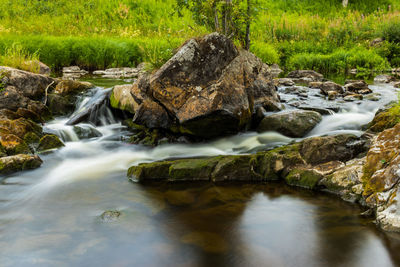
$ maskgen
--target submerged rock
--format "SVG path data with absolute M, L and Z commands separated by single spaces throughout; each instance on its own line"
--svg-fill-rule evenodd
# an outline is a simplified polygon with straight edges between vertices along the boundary
M 121 212 L 117 211 L 104 211 L 100 216 L 101 219 L 105 222 L 111 222 L 115 221 L 121 216 Z
M 19 171 L 33 169 L 40 167 L 42 163 L 42 161 L 38 156 L 34 155 L 31 155 L 19 154 L 17 155 L 5 157 L 0 158 L 0 174 L 7 174 Z
M 322 116 L 318 113 L 314 111 L 300 110 L 294 110 L 292 111 L 286 111 L 271 115 L 264 118 L 261 122 L 257 129 L 258 132 L 271 131 L 276 131 L 290 137 L 303 137 L 310 131 L 322 120 Z

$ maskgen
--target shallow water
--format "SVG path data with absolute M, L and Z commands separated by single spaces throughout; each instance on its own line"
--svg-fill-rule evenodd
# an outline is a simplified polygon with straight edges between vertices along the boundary
M 358 215 L 363 211 L 359 206 L 344 202 L 333 196 L 288 187 L 282 184 L 233 184 L 215 185 L 206 183 L 184 184 L 153 184 L 143 185 L 129 182 L 126 176 L 126 169 L 133 164 L 171 158 L 246 153 L 288 143 L 294 140 L 275 133 L 247 133 L 210 142 L 206 144 L 188 145 L 177 144 L 161 146 L 153 149 L 135 145 L 128 145 L 120 141 L 126 133 L 124 127 L 117 123 L 97 127 L 103 137 L 80 141 L 74 134 L 71 126 L 64 125 L 68 118 L 59 118 L 45 126 L 63 137 L 67 146 L 48 155 L 42 155 L 44 165 L 36 170 L 3 177 L 0 186 L 0 266 L 276 266 L 394 266 L 400 264 L 400 257 L 397 252 L 400 247 L 400 235 L 379 232 L 371 220 Z M 396 96 L 396 92 L 391 86 L 378 86 L 373 89 L 383 94 L 380 102 L 341 103 L 341 112 L 326 117 L 310 135 L 330 134 L 336 132 L 353 132 L 361 134 L 360 125 L 372 119 L 376 110 Z M 107 210 L 119 211 L 121 215 L 115 219 L 103 220 L 100 215 Z M 323 107 L 326 103 L 316 97 L 310 96 L 306 102 Z M 98 88 L 86 97 L 81 98 L 80 108 L 102 89 Z M 102 86 L 109 85 L 109 81 L 100 81 Z

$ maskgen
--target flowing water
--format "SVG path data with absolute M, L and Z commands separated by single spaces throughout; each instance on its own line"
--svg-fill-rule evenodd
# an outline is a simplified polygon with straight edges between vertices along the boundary
M 126 177 L 127 168 L 135 164 L 171 158 L 247 153 L 289 143 L 292 139 L 276 133 L 244 133 L 210 142 L 196 145 L 172 144 L 151 148 L 127 144 L 121 141 L 129 132 L 104 108 L 96 115 L 103 118 L 97 128 L 89 124 L 79 124 L 81 128 L 95 130 L 98 137 L 80 140 L 73 127 L 65 124 L 70 118 L 59 118 L 46 124 L 46 130 L 57 134 L 65 141 L 66 147 L 42 156 L 44 163 L 41 168 L 0 178 L 0 266 L 394 266 L 400 264 L 400 257 L 397 252 L 400 247 L 400 235 L 379 232 L 371 220 L 358 215 L 363 211 L 359 206 L 344 202 L 336 197 L 319 193 L 290 188 L 281 183 L 255 184 L 226 184 L 222 186 L 206 183 L 184 184 L 155 184 L 143 185 L 130 182 Z M 282 99 L 288 102 L 299 101 L 299 105 L 330 108 L 339 112 L 327 116 L 308 136 L 349 132 L 361 135 L 360 127 L 372 119 L 377 109 L 397 97 L 397 93 L 393 87 L 386 85 L 370 87 L 382 96 L 379 101 L 363 101 L 359 103 L 326 102 L 319 97 L 317 91 L 310 90 L 309 96 L 303 99 L 289 93 L 284 93 L 285 88 L 280 89 Z M 78 112 L 97 100 L 106 89 L 98 87 L 81 98 L 77 106 Z M 108 87 L 121 81 L 93 80 L 100 86 Z M 118 211 L 119 217 L 100 216 L 106 211 Z

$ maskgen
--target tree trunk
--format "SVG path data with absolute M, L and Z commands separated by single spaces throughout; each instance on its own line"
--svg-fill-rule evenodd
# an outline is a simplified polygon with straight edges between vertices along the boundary
M 217 11 L 216 0 L 213 4 L 214 16 L 214 22 L 215 30 L 219 32 L 220 31 L 220 27 L 218 15 L 218 9 Z
M 343 0 L 342 3 L 343 7 L 347 7 L 348 5 L 348 0 Z
M 247 15 L 246 28 L 245 45 L 245 49 L 248 50 L 250 49 L 250 33 L 251 15 L 251 0 L 247 0 Z

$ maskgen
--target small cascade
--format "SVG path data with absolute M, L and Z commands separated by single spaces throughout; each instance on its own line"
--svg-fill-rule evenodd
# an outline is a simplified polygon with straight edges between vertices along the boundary
M 96 88 L 93 95 L 90 95 L 83 98 L 79 104 L 77 109 L 66 123 L 68 125 L 75 125 L 82 122 L 87 122 L 97 126 L 102 126 L 112 124 L 117 122 L 108 106 L 109 96 L 112 89 L 106 89 Z

